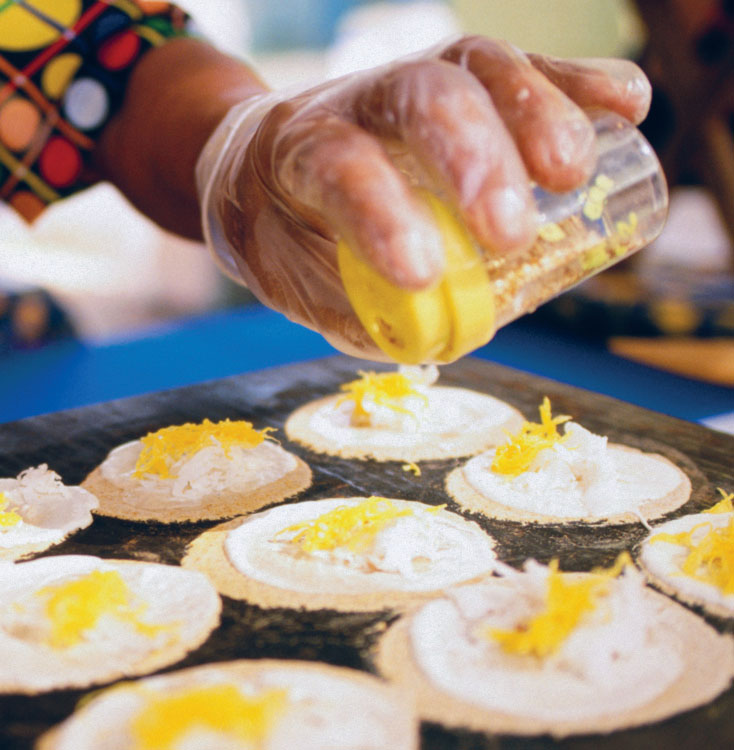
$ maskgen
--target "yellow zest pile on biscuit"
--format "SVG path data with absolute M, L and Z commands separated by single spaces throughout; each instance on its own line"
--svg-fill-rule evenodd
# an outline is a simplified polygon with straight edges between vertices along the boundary
M 85 632 L 95 627 L 102 616 L 108 615 L 132 625 L 136 630 L 144 635 L 151 637 L 159 633 L 163 626 L 152 625 L 141 622 L 139 618 L 144 613 L 145 603 L 133 609 L 130 601 L 131 597 L 129 588 L 117 571 L 95 571 L 65 583 L 50 585 L 39 590 L 36 595 L 45 600 L 45 613 L 52 626 L 48 640 L 50 646 L 59 649 L 68 648 L 82 642 Z
M 12 510 L 7 510 L 9 499 L 5 493 L 0 492 L 0 530 L 12 527 L 18 524 L 23 518 L 16 512 Z
M 629 555 L 624 552 L 610 569 L 597 569 L 578 579 L 558 571 L 558 561 L 554 560 L 550 563 L 546 586 L 544 609 L 528 621 L 511 630 L 488 627 L 484 632 L 485 636 L 499 643 L 505 652 L 524 656 L 531 655 L 542 659 L 556 652 L 577 626 L 586 613 L 594 610 L 600 597 L 607 593 L 609 584 L 630 561 Z
M 359 371 L 360 379 L 343 384 L 339 388 L 346 393 L 338 399 L 337 405 L 346 401 L 354 402 L 354 410 L 352 416 L 352 424 L 370 425 L 370 415 L 364 406 L 365 399 L 369 399 L 372 403 L 389 408 L 398 413 L 414 414 L 402 404 L 402 400 L 410 396 L 415 396 L 427 402 L 427 397 L 415 389 L 413 382 L 404 374 L 397 372 L 380 373 Z
M 293 525 L 281 530 L 277 535 L 296 532 L 289 541 L 308 553 L 320 550 L 332 550 L 339 547 L 345 547 L 354 552 L 363 552 L 371 546 L 376 535 L 395 519 L 414 514 L 411 508 L 399 508 L 389 499 L 376 496 L 372 496 L 354 506 L 340 506 L 310 521 Z
M 494 473 L 512 476 L 518 476 L 528 470 L 539 452 L 565 440 L 566 436 L 559 434 L 557 429 L 558 425 L 570 420 L 571 416 L 562 416 L 552 417 L 550 401 L 546 396 L 539 408 L 541 423 L 524 422 L 517 434 L 510 436 L 510 442 L 497 447 L 491 468 Z
M 190 731 L 209 730 L 258 748 L 266 740 L 273 726 L 287 707 L 287 694 L 285 690 L 271 689 L 254 696 L 243 695 L 236 686 L 229 684 L 213 684 L 208 686 L 192 688 L 165 695 L 155 695 L 149 698 L 146 705 L 131 722 L 131 732 L 134 739 L 133 750 L 173 750 Z
M 707 523 L 698 524 L 689 531 L 674 534 L 660 533 L 651 537 L 650 543 L 664 542 L 684 546 L 687 550 L 687 556 L 680 566 L 681 573 L 694 579 L 714 586 L 726 595 L 734 594 L 734 513 L 726 526 L 716 528 Z M 732 504 L 734 494 L 726 495 L 722 492 L 725 498 L 706 512 L 713 513 L 733 513 Z M 705 528 L 709 529 L 696 543 L 693 538 L 697 531 Z
M 217 444 L 221 445 L 227 458 L 232 447 L 254 448 L 264 441 L 274 429 L 267 427 L 261 430 L 254 429 L 251 423 L 243 420 L 233 421 L 227 419 L 215 423 L 205 418 L 201 424 L 189 423 L 164 428 L 140 438 L 143 447 L 137 460 L 134 474 L 135 478 L 142 478 L 147 474 L 152 474 L 164 479 L 175 478 L 170 472 L 170 467 L 183 457 L 192 455 L 204 448 Z

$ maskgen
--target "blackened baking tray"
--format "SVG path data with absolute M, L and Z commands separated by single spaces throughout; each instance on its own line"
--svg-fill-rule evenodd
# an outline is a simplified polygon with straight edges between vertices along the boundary
M 443 477 L 458 464 L 457 460 L 421 462 L 421 478 L 403 470 L 401 462 L 362 462 L 318 455 L 287 441 L 281 429 L 288 415 L 304 402 L 336 391 L 339 384 L 353 378 L 366 363 L 344 357 L 334 357 L 23 420 L 0 426 L 0 476 L 13 476 L 29 466 L 45 462 L 69 484 L 77 484 L 117 445 L 163 426 L 190 421 L 245 418 L 259 427 L 274 426 L 282 443 L 312 466 L 315 483 L 299 499 L 372 494 L 418 500 L 459 510 L 443 492 Z M 734 437 L 603 396 L 477 360 L 467 359 L 442 369 L 440 383 L 464 386 L 505 399 L 533 420 L 543 395 L 550 396 L 555 413 L 566 413 L 586 427 L 617 442 L 665 454 L 688 473 L 694 486 L 690 501 L 674 515 L 698 511 L 718 499 L 717 486 L 734 491 Z M 391 612 L 350 614 L 331 611 L 301 612 L 285 609 L 266 610 L 224 597 L 222 622 L 203 646 L 167 670 L 236 658 L 291 658 L 314 660 L 371 671 L 370 651 L 385 623 L 395 619 Z M 584 736 L 557 741 L 547 737 L 523 738 L 448 730 L 430 723 L 422 728 L 422 747 L 426 750 L 506 750 L 554 747 L 602 750 L 641 748 L 734 748 L 734 692 L 731 688 L 713 703 L 654 725 L 603 736 Z M 531 556 L 544 562 L 558 556 L 563 570 L 587 570 L 596 565 L 609 565 L 622 549 L 633 549 L 646 534 L 641 524 L 606 527 L 597 525 L 531 526 L 488 520 L 467 513 L 497 539 L 500 558 L 516 566 Z M 188 543 L 216 522 L 176 525 L 144 524 L 97 517 L 91 526 L 43 555 L 84 554 L 178 564 Z M 70 714 L 85 690 L 61 690 L 38 696 L 0 696 L 0 749 L 29 750 L 38 735 Z M 706 619 L 720 631 L 734 631 L 734 620 Z

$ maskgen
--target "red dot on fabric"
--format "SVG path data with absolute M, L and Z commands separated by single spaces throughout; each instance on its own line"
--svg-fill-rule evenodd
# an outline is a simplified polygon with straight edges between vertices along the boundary
M 79 175 L 82 167 L 82 158 L 77 148 L 64 138 L 57 136 L 50 138 L 39 157 L 39 167 L 41 175 L 48 183 L 56 187 L 65 187 L 71 185 Z
M 98 60 L 106 69 L 115 71 L 123 69 L 129 66 L 135 59 L 139 52 L 141 44 L 141 38 L 131 30 L 127 30 L 113 36 L 102 44 L 98 51 Z

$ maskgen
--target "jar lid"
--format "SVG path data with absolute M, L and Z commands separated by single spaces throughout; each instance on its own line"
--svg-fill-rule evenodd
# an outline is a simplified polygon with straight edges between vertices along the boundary
M 392 359 L 403 364 L 448 363 L 487 343 L 494 333 L 494 303 L 492 286 L 482 258 L 467 231 L 440 199 L 426 191 L 420 191 L 430 208 L 443 240 L 446 257 L 446 270 L 437 283 L 426 289 L 417 291 L 405 290 L 388 281 L 362 259 L 342 240 L 338 245 L 338 260 L 342 281 L 349 300 L 360 321 L 377 345 Z

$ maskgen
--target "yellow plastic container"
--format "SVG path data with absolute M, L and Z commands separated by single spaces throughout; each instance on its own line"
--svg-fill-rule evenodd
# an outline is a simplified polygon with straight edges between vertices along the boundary
M 497 329 L 644 247 L 660 233 L 667 215 L 668 200 L 667 187 L 660 165 L 650 145 L 633 125 L 617 115 L 602 112 L 593 118 L 597 133 L 598 159 L 596 171 L 585 187 L 566 193 L 556 194 L 534 187 L 538 216 L 538 238 L 527 251 L 497 256 L 478 247 L 463 225 L 442 200 L 423 190 L 443 238 L 448 270 L 435 286 L 416 292 L 404 290 L 385 280 L 343 242 L 339 242 L 338 257 L 343 284 L 353 309 L 377 345 L 393 360 L 405 364 L 448 363 L 487 343 Z

